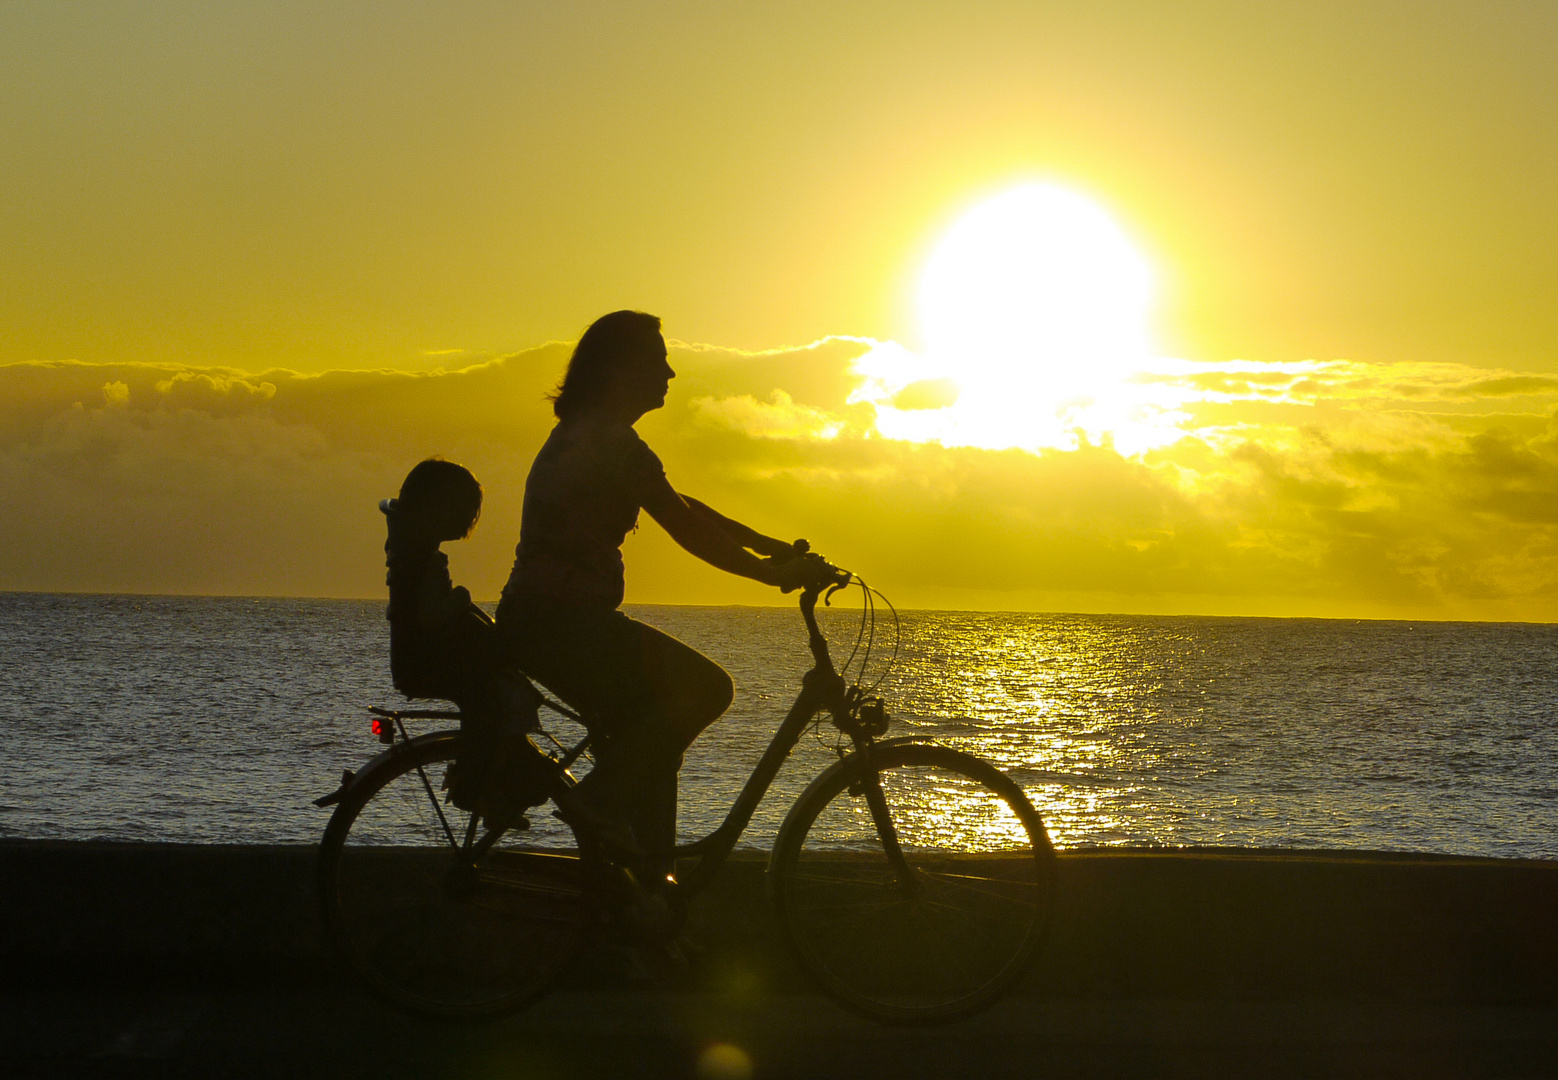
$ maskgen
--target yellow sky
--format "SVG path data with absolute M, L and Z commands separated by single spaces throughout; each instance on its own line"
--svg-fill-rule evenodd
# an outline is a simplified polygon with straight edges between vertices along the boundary
M 372 595 L 381 591 L 375 501 L 431 451 L 470 463 L 487 484 L 490 510 L 454 565 L 479 596 L 497 592 L 515 539 L 523 472 L 549 421 L 539 396 L 557 377 L 567 341 L 600 312 L 631 305 L 663 315 L 681 372 L 669 408 L 641 426 L 679 485 L 765 530 L 804 534 L 910 606 L 1558 619 L 1558 392 L 1558 222 L 1550 192 L 1558 167 L 1558 8 L 1541 4 L 580 4 L 4 6 L 0 16 L 0 491 L 12 511 L 0 529 L 0 588 Z M 1001 367 L 947 408 L 927 339 L 916 283 L 942 236 L 971 208 L 1029 181 L 1053 182 L 1094 202 L 1143 256 L 1156 284 L 1145 352 L 1098 395 L 1098 412 L 1049 417 L 1081 437 L 994 437 Z M 765 603 L 765 593 L 691 565 L 649 524 L 629 541 L 630 600 Z M 1020 401 L 1061 367 L 1024 371 Z

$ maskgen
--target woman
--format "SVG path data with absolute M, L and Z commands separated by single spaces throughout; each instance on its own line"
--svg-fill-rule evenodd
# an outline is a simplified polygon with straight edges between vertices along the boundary
M 595 718 L 596 767 L 577 791 L 569 812 L 594 819 L 591 824 L 648 850 L 666 850 L 675 843 L 676 777 L 685 749 L 732 702 L 733 684 L 724 669 L 683 643 L 619 612 L 624 593 L 621 543 L 644 509 L 686 550 L 720 569 L 790 591 L 826 577 L 826 564 L 814 556 L 795 557 L 806 548 L 763 535 L 674 490 L 658 459 L 632 428 L 639 418 L 664 404 L 673 372 L 657 316 L 624 310 L 598 318 L 580 338 L 552 404 L 558 422 L 534 462 L 527 480 L 516 560 L 497 612 L 497 626 L 514 663 L 569 704 Z

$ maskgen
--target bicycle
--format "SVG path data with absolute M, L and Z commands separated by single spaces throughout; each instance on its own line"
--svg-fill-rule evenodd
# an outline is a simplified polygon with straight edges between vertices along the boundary
M 446 1016 L 490 1016 L 518 1008 L 543 995 L 601 928 L 626 910 L 637 911 L 641 931 L 665 938 L 678 932 L 688 898 L 706 885 L 731 853 L 770 784 L 806 730 L 828 720 L 838 729 L 837 760 L 811 782 L 784 817 L 769 859 L 766 884 L 793 956 L 826 993 L 860 1014 L 891 1023 L 937 1023 L 969 1015 L 994 1001 L 1023 974 L 1043 937 L 1054 905 L 1056 859 L 1041 818 L 1017 783 L 978 757 L 913 736 L 884 738 L 890 721 L 883 700 L 837 673 L 815 615 L 816 600 L 855 582 L 863 589 L 862 629 L 845 672 L 867 640 L 862 675 L 875 633 L 874 591 L 843 571 L 832 583 L 803 589 L 799 601 L 814 665 L 803 677 L 801 691 L 720 826 L 702 839 L 676 846 L 670 856 L 695 862 L 651 905 L 634 882 L 631 859 L 616 856 L 588 829 L 567 824 L 571 769 L 589 751 L 589 734 L 568 746 L 545 729 L 555 770 L 547 800 L 516 823 L 489 822 L 442 799 L 439 774 L 457 759 L 461 734 L 453 729 L 411 736 L 407 720 L 454 720 L 458 711 L 374 709 L 373 729 L 388 747 L 316 804 L 335 807 L 320 847 L 317 895 L 329 934 L 352 967 L 381 995 L 418 1013 Z M 585 719 L 559 702 L 545 701 L 561 718 L 582 725 Z

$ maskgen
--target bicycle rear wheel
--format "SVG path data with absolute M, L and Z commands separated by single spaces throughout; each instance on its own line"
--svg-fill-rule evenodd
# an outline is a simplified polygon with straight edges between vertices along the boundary
M 415 1012 L 445 1016 L 487 1016 L 518 1008 L 544 992 L 583 946 L 597 919 L 572 831 L 549 814 L 550 803 L 531 811 L 532 830 L 508 832 L 478 859 L 467 854 L 484 831 L 470 814 L 444 802 L 443 779 L 460 746 L 457 734 L 446 733 L 413 740 L 359 781 L 334 812 L 320 849 L 319 899 L 330 934 L 353 967 L 378 993 Z
M 964 1016 L 989 1004 L 1022 975 L 1049 923 L 1055 887 L 1054 855 L 1040 818 L 1018 785 L 988 763 L 950 748 L 924 744 L 899 744 L 874 747 L 869 760 L 853 754 L 817 779 L 790 812 L 774 848 L 771 883 L 781 922 L 802 965 L 840 1002 L 875 1019 L 898 1023 L 937 1023 Z M 873 779 L 879 784 L 893 842 L 885 839 L 868 802 Z

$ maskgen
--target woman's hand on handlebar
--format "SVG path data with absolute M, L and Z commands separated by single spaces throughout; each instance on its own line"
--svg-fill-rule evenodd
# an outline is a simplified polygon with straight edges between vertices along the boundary
M 768 557 L 777 562 L 783 562 L 806 554 L 809 550 L 809 543 L 804 538 L 789 542 L 761 536 L 762 544 L 751 548 L 759 555 Z
M 814 553 L 806 552 L 792 555 L 789 559 L 770 559 L 774 569 L 774 584 L 786 593 L 805 588 L 818 588 L 846 583 L 851 576 L 849 572 L 826 562 L 821 556 Z M 796 547 L 798 552 L 804 552 L 804 541 L 798 541 Z

